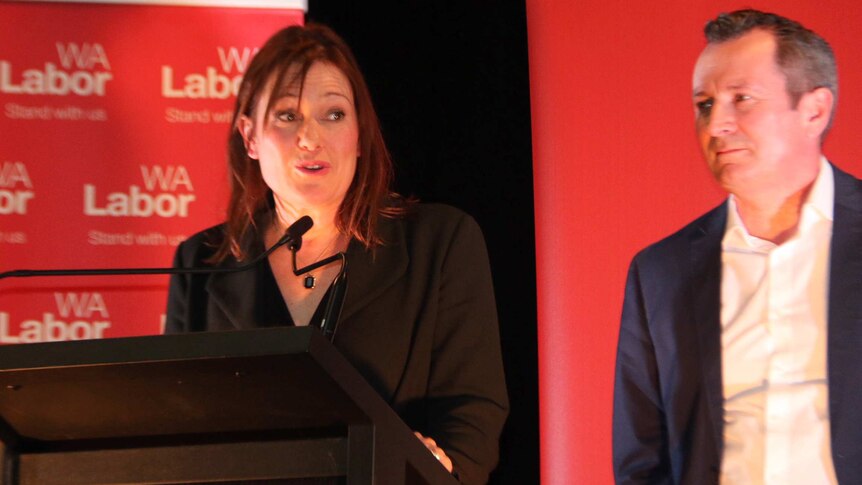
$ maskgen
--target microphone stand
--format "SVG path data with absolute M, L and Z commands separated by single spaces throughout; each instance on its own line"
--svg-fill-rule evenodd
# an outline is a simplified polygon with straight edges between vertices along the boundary
M 291 251 L 293 271 L 296 276 L 300 276 L 311 271 L 339 260 L 341 261 L 341 266 L 338 274 L 330 286 L 330 294 L 320 325 L 320 329 L 324 335 L 331 341 L 333 341 L 337 327 L 347 290 L 347 261 L 345 253 L 341 252 L 309 265 L 303 268 L 297 269 L 296 262 L 296 253 L 301 245 L 301 237 L 298 241 L 288 246 Z
M 136 275 L 233 273 L 245 271 L 257 265 L 279 247 L 287 245 L 292 255 L 293 273 L 298 276 L 338 260 L 341 260 L 341 267 L 338 274 L 330 286 L 330 294 L 319 329 L 331 342 L 334 337 L 347 289 L 347 256 L 341 252 L 300 269 L 296 270 L 296 253 L 302 244 L 302 235 L 310 229 L 313 223 L 310 217 L 303 216 L 288 228 L 280 239 L 271 247 L 251 261 L 235 267 L 225 268 L 214 267 L 168 268 L 110 268 L 82 269 L 50 269 L 36 270 L 22 269 L 0 272 L 0 280 L 8 278 L 56 276 Z
M 66 276 L 126 275 L 180 274 L 203 274 L 240 272 L 252 268 L 278 248 L 292 241 L 294 235 L 286 233 L 279 241 L 252 261 L 239 266 L 228 268 L 218 268 L 214 267 L 206 268 L 201 267 L 183 268 L 172 267 L 168 268 L 108 268 L 86 269 L 53 269 L 35 270 L 21 269 L 8 271 L 0 273 L 0 279 L 19 277 Z

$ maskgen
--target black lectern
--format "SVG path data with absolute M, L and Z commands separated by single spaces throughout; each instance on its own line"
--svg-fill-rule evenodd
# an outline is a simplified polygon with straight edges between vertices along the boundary
M 452 484 L 456 482 L 413 435 L 411 431 L 318 330 L 311 328 L 274 328 L 249 331 L 207 333 L 18 345 L 0 347 L 0 439 L 5 447 L 2 468 L 2 484 L 284 483 L 411 484 Z

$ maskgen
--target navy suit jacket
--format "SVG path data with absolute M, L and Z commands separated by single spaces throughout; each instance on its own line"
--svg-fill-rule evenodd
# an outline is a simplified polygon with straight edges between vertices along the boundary
M 616 482 L 620 484 L 701 484 L 718 483 L 723 445 L 723 409 L 720 310 L 721 248 L 727 215 L 726 202 L 669 237 L 641 251 L 632 262 L 628 276 L 617 355 L 613 423 L 613 459 Z M 833 167 L 835 183 L 834 215 L 829 274 L 827 361 L 832 456 L 838 481 L 842 484 L 862 483 L 862 181 Z

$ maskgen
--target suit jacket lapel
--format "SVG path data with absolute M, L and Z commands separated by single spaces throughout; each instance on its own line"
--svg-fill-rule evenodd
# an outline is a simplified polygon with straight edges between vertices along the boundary
M 851 452 L 847 447 L 858 449 L 858 385 L 860 349 L 862 351 L 862 296 L 862 222 L 862 188 L 855 178 L 833 167 L 835 182 L 835 197 L 833 231 L 831 243 L 829 287 L 827 351 L 830 415 L 834 456 Z
M 380 218 L 380 231 L 385 242 L 383 246 L 379 247 L 372 251 L 367 250 L 355 240 L 351 242 L 347 252 L 348 268 L 348 288 L 340 320 L 344 323 L 355 313 L 381 294 L 405 274 L 409 261 L 406 238 L 403 223 L 397 219 Z
M 254 309 L 256 305 L 255 273 L 258 269 L 252 269 L 247 271 L 232 273 L 218 273 L 211 276 L 207 282 L 206 289 L 212 301 L 216 304 L 233 326 L 238 329 L 254 327 Z
M 702 218 L 700 223 L 691 238 L 690 271 L 689 279 L 691 295 L 693 324 L 697 331 L 698 353 L 694 358 L 700 361 L 704 390 L 707 403 L 708 417 L 713 430 L 716 448 L 720 455 L 723 448 L 723 400 L 721 346 L 720 301 L 721 275 L 721 241 L 723 237 L 727 215 L 727 203 L 726 202 Z
M 293 323 L 287 308 L 271 270 L 268 261 L 264 260 L 252 269 L 234 273 L 220 273 L 212 274 L 205 285 L 211 299 L 233 326 L 238 329 L 245 329 L 269 326 L 288 325 Z M 256 234 L 251 234 L 243 245 L 252 258 L 264 251 L 263 243 Z M 235 267 L 240 264 L 232 257 L 222 266 L 227 267 Z

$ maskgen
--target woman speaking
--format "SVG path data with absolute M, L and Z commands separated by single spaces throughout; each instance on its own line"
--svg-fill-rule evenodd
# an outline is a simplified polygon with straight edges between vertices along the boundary
M 255 258 L 277 243 L 287 228 L 306 214 L 314 220 L 295 255 L 297 267 L 304 267 L 342 251 L 350 270 L 349 285 L 333 343 L 411 428 L 443 465 L 464 483 L 484 483 L 498 460 L 498 439 L 508 410 L 490 268 L 481 232 L 473 218 L 448 206 L 415 203 L 391 192 L 392 165 L 366 85 L 349 47 L 333 32 L 324 26 L 288 27 L 271 37 L 250 63 L 239 90 L 229 142 L 230 197 L 226 222 L 192 236 L 176 250 L 175 267 L 237 267 Z M 168 333 L 239 329 L 291 325 L 319 325 L 333 291 L 328 289 L 339 273 L 339 264 L 326 265 L 297 277 L 288 248 L 278 248 L 251 271 L 172 276 L 165 327 Z

